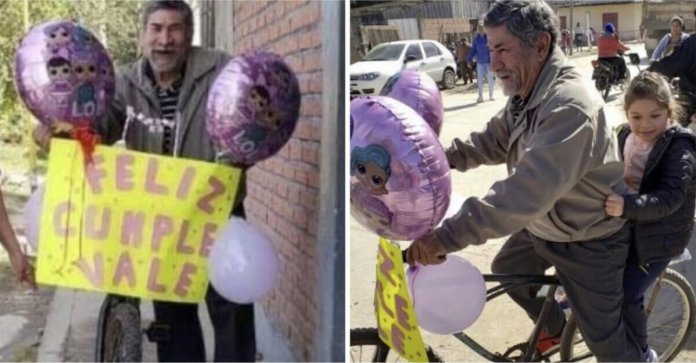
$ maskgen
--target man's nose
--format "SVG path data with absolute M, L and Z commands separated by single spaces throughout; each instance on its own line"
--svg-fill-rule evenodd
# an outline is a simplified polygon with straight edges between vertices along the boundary
M 496 54 L 495 56 L 495 52 L 491 52 L 490 55 L 490 67 L 491 71 L 496 72 L 504 68 L 504 66 L 502 62 Z
M 172 32 L 166 29 L 160 32 L 158 39 L 157 39 L 160 44 L 165 45 L 169 45 L 173 42 Z

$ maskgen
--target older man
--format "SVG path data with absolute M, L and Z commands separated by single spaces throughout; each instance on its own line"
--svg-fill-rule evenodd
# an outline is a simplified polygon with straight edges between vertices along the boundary
M 624 220 L 606 216 L 603 205 L 614 184 L 621 180 L 622 166 L 618 158 L 616 144 L 606 120 L 603 102 L 573 65 L 556 46 L 558 18 L 546 3 L 532 0 L 502 0 L 494 3 L 485 16 L 484 24 L 491 53 L 491 66 L 509 99 L 505 107 L 492 118 L 483 131 L 471 134 L 467 142 L 456 138 L 446 153 L 452 168 L 463 171 L 482 165 L 507 164 L 509 175 L 493 185 L 484 198 L 468 198 L 457 215 L 444 221 L 443 226 L 414 241 L 407 254 L 409 262 L 417 261 L 427 264 L 441 263 L 448 253 L 495 238 L 511 235 L 493 261 L 492 270 L 497 273 L 540 274 L 553 265 L 566 291 L 571 306 L 589 347 L 599 361 L 645 361 L 649 354 L 639 348 L 621 314 L 623 296 L 622 282 L 629 244 L 629 232 Z M 537 349 L 542 353 L 557 343 L 565 321 L 561 309 L 555 304 L 542 331 Z M 537 318 L 544 300 L 537 297 L 538 288 L 521 288 L 510 293 L 511 298 L 524 308 L 530 317 Z
M 96 127 L 105 144 L 111 144 L 122 139 L 129 149 L 158 154 L 215 162 L 216 154 L 205 124 L 205 108 L 208 91 L 218 72 L 228 63 L 230 56 L 220 51 L 192 46 L 193 28 L 193 16 L 190 6 L 183 1 L 150 1 L 143 5 L 139 43 L 143 54 L 141 59 L 125 67 L 117 76 L 115 97 L 110 114 Z M 154 301 L 159 361 L 206 361 L 205 352 L 197 305 L 190 304 Z M 253 305 L 238 305 L 225 300 L 209 285 L 206 301 L 215 333 L 215 361 L 255 361 L 255 347 Z M 33 135 L 38 143 L 45 147 L 55 130 L 40 126 Z M 243 216 L 242 196 L 235 202 L 233 214 Z

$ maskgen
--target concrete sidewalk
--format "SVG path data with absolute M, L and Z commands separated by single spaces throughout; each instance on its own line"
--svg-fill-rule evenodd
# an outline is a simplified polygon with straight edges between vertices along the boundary
M 61 362 L 66 361 L 87 362 L 95 360 L 95 353 L 97 330 L 97 322 L 100 308 L 105 295 L 101 293 L 91 292 L 62 288 L 57 288 L 50 306 L 45 329 L 38 352 L 37 362 Z M 207 310 L 204 304 L 199 304 L 199 314 L 206 344 L 206 355 L 209 362 L 212 358 L 212 346 L 213 336 L 212 327 L 207 316 Z M 154 319 L 152 303 L 147 300 L 142 300 L 140 305 L 141 315 L 141 327 L 145 330 Z M 150 343 L 143 334 L 143 361 L 157 361 L 156 344 Z

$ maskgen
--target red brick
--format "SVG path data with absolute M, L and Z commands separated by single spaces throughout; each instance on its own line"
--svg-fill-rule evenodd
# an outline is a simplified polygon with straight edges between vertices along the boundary
M 319 143 L 304 143 L 302 146 L 302 152 L 301 161 L 311 164 L 318 165 L 319 157 L 318 158 L 319 150 Z

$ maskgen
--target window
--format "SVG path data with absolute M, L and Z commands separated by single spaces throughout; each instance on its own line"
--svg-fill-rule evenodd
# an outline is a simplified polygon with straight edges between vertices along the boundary
M 440 50 L 434 43 L 428 42 L 424 42 L 423 45 L 424 50 L 427 58 L 432 57 L 442 54 Z
M 412 57 L 416 60 L 418 60 L 423 59 L 423 55 L 419 44 L 413 44 L 408 47 L 405 55 L 405 59 L 409 59 L 407 58 Z

